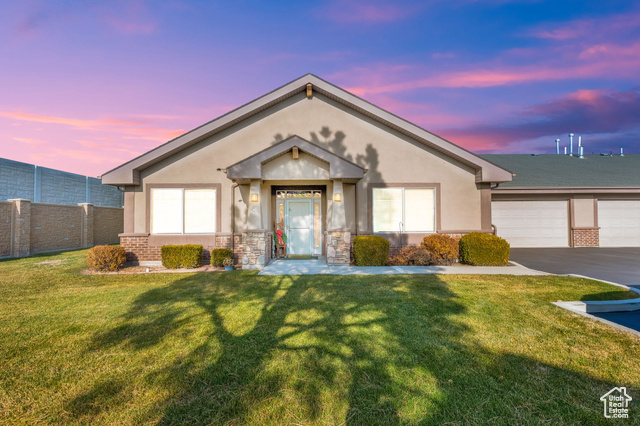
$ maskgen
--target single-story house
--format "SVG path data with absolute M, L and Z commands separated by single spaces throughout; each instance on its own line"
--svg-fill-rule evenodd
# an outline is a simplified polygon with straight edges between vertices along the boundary
M 491 210 L 503 211 L 504 202 L 530 200 L 507 193 L 514 178 L 512 171 L 493 157 L 476 155 L 313 75 L 308 74 L 146 153 L 104 174 L 102 183 L 124 187 L 125 222 L 120 244 L 127 250 L 129 260 L 139 262 L 160 261 L 160 246 L 167 244 L 203 244 L 206 257 L 213 248 L 231 248 L 244 269 L 260 269 L 272 257 L 274 229 L 281 227 L 287 238 L 287 251 L 290 256 L 325 256 L 329 264 L 348 264 L 353 238 L 358 235 L 381 235 L 389 240 L 393 250 L 420 242 L 427 234 L 438 233 L 456 236 L 475 231 L 500 233 L 507 228 L 502 220 L 494 227 Z M 596 228 L 599 222 L 581 213 L 574 219 L 580 228 Z M 586 201 L 566 194 L 565 205 L 581 207 Z M 551 201 L 557 201 L 555 191 L 550 188 Z M 539 204 L 525 204 L 537 210 Z

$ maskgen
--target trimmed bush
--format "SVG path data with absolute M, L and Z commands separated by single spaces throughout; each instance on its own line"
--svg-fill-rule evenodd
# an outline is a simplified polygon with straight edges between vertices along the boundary
M 459 254 L 459 246 L 457 241 L 453 238 L 447 235 L 439 234 L 432 234 L 427 236 L 423 239 L 422 246 L 432 254 L 432 264 L 437 265 L 450 265 L 456 262 Z
M 495 235 L 484 233 L 474 232 L 465 235 L 461 237 L 459 242 L 460 250 L 460 262 L 472 265 L 483 266 L 507 266 L 510 254 L 510 246 L 507 241 Z
M 358 236 L 354 238 L 354 261 L 356 266 L 384 266 L 388 260 L 390 244 L 387 240 L 379 236 Z
M 124 248 L 119 246 L 99 245 L 91 248 L 88 252 L 86 256 L 87 263 L 90 269 L 98 271 L 116 271 L 122 268 L 126 260 L 126 253 Z
M 161 247 L 162 266 L 169 269 L 186 268 L 195 268 L 200 266 L 202 261 L 203 249 L 203 245 L 186 244 L 188 245 L 165 245 Z
M 224 266 L 223 260 L 227 259 L 233 259 L 233 251 L 230 249 L 215 249 L 211 251 L 211 265 L 219 267 Z
M 402 248 L 400 252 L 395 256 L 391 258 L 389 263 L 392 265 L 405 266 L 427 266 L 432 264 L 432 254 L 422 246 L 407 246 Z

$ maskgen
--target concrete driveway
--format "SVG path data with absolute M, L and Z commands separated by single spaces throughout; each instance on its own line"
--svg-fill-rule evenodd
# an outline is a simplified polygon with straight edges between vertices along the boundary
M 510 259 L 532 269 L 557 274 L 575 274 L 610 282 L 621 284 L 640 289 L 640 248 L 512 248 Z M 640 310 L 631 312 L 599 313 L 590 314 L 579 312 L 578 313 L 604 322 L 615 327 L 640 335 Z
M 511 248 L 511 260 L 521 264 L 529 268 L 555 274 L 575 274 L 634 287 L 640 289 L 640 248 Z

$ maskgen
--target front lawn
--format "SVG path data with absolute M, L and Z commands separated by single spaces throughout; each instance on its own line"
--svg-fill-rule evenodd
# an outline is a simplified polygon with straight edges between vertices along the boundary
M 635 294 L 589 280 L 562 277 L 472 276 L 331 276 L 263 277 L 247 271 L 177 274 L 110 275 L 80 275 L 86 250 L 0 262 L 0 422 L 116 424 L 162 423 L 167 424 L 389 424 L 410 423 L 445 424 L 601 424 L 604 420 L 601 396 L 615 386 L 626 386 L 632 397 L 630 420 L 640 420 L 640 339 L 552 305 L 549 301 L 635 298 Z

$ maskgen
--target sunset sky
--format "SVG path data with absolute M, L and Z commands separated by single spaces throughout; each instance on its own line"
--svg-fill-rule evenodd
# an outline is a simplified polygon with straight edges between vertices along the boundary
M 1 1 L 0 6 L 0 157 L 92 176 L 97 176 L 181 134 L 305 74 L 312 73 L 476 153 L 554 153 L 556 137 L 566 146 L 569 132 L 582 136 L 586 153 L 615 152 L 640 153 L 640 3 L 628 0 L 586 1 L 501 0 L 365 1 L 353 0 L 299 1 L 73 0 Z

